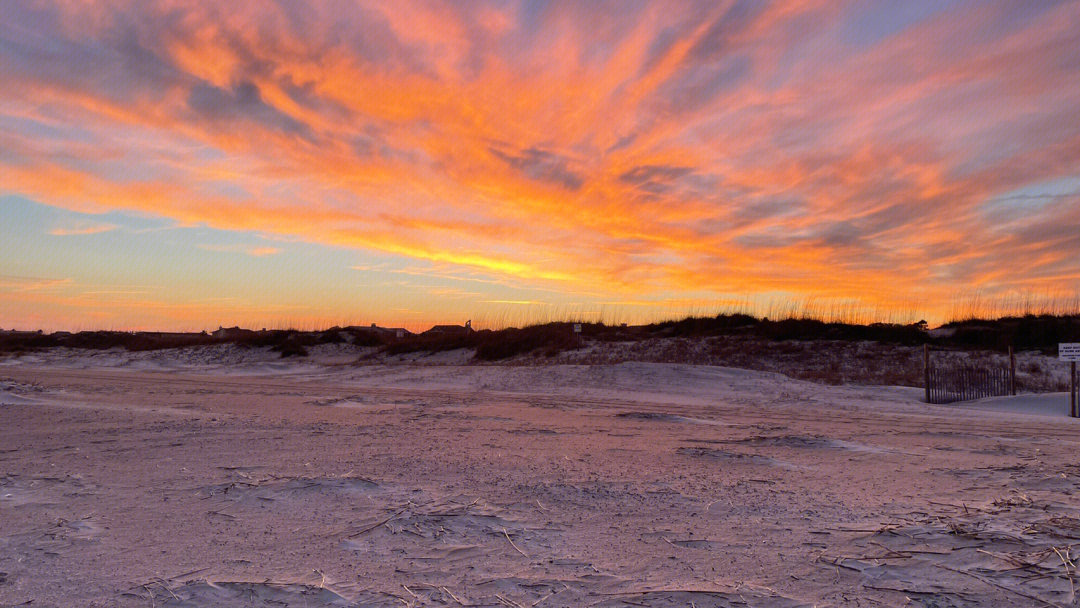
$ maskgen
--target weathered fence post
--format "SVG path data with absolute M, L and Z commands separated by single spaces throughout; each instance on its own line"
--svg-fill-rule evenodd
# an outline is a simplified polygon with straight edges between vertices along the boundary
M 1070 364 L 1070 416 L 1075 418 L 1080 416 L 1077 410 L 1077 405 L 1076 362 L 1072 361 Z
M 1010 368 L 1009 366 L 1009 389 L 1012 396 L 1016 396 L 1016 381 L 1015 356 L 1014 347 L 1010 344 L 1009 349 Z
M 929 345 L 924 343 L 924 375 L 925 399 L 927 403 L 931 403 L 931 391 L 930 372 L 930 368 Z

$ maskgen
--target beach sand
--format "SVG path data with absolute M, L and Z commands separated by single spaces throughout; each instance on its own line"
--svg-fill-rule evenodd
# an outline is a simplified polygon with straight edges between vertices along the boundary
M 1073 582 L 1080 535 L 1080 424 L 1045 407 L 1034 413 L 1002 404 L 933 406 L 920 403 L 922 390 L 896 387 L 824 386 L 771 373 L 705 366 L 660 364 L 507 366 L 269 362 L 247 365 L 68 366 L 27 360 L 0 368 L 0 605 L 128 607 L 249 606 L 764 607 L 815 606 L 1076 606 Z

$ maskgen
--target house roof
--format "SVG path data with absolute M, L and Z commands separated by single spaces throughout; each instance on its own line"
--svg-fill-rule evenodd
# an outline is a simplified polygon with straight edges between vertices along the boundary
M 404 328 L 393 328 L 381 327 L 373 324 L 370 326 L 362 326 L 357 329 L 362 330 L 380 332 L 396 333 L 398 332 L 413 333 L 408 330 Z
M 459 325 L 436 325 L 424 333 L 431 332 L 451 332 L 466 331 L 471 328 L 465 326 Z

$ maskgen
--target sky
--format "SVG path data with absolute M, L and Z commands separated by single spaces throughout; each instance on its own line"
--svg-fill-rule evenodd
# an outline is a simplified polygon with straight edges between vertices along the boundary
M 959 303 L 1075 299 L 1080 283 L 1080 2 L 975 1 L 607 2 L 298 2 L 36 2 L 5 1 L 0 33 L 0 328 L 201 330 L 221 325 L 318 327 L 372 323 L 421 329 L 435 322 L 501 326 L 559 318 L 628 322 L 738 310 L 775 315 L 794 310 L 880 321 L 947 320 Z

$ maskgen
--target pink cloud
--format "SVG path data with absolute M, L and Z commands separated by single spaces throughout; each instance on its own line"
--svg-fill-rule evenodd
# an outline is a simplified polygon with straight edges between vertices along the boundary
M 282 251 L 278 248 L 274 247 L 256 247 L 241 245 L 213 245 L 203 244 L 197 246 L 201 249 L 214 252 L 237 253 L 241 253 L 255 257 L 260 257 L 276 255 Z
M 54 228 L 48 232 L 50 235 L 59 236 L 70 236 L 93 235 L 111 231 L 119 228 L 115 224 L 82 224 L 75 226 Z

